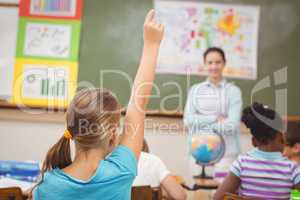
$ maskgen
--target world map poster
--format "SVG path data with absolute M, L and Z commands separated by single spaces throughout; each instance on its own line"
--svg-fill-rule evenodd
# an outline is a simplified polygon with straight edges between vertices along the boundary
M 208 71 L 203 62 L 203 54 L 207 48 L 214 46 L 222 48 L 225 52 L 227 60 L 224 72 L 224 77 L 229 77 L 245 79 L 257 79 L 257 49 L 258 37 L 259 15 L 259 6 L 252 6 L 225 4 L 190 2 L 162 1 L 155 1 L 155 9 L 158 20 L 165 25 L 165 35 L 161 47 L 157 69 L 157 73 L 184 74 L 207 75 Z

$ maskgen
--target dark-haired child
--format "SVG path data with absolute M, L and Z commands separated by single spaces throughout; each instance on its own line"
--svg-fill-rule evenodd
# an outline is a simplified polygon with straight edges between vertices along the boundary
M 285 134 L 284 133 L 285 143 L 284 152 L 283 154 L 290 159 L 300 164 L 300 122 L 298 121 L 289 121 L 287 126 L 287 130 Z M 291 200 L 299 200 L 300 198 L 300 191 L 296 189 L 293 189 L 291 193 Z
M 282 155 L 283 147 L 284 147 L 282 129 L 283 131 L 283 122 L 281 118 L 274 110 L 270 109 L 259 103 L 255 103 L 243 110 L 242 120 L 249 129 L 252 135 L 252 141 L 254 149 L 239 157 L 233 164 L 228 175 L 221 186 L 218 189 L 214 197 L 215 200 L 219 200 L 223 199 L 225 193 L 237 193 L 242 196 L 258 199 L 289 200 L 290 198 L 290 193 L 292 188 L 300 189 L 300 167 L 294 162 L 289 160 Z

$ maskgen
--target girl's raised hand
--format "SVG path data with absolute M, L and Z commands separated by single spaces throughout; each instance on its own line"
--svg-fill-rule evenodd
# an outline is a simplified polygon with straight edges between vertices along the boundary
M 144 26 L 144 41 L 145 45 L 160 45 L 161 41 L 163 37 L 164 32 L 164 28 L 162 24 L 156 21 L 155 16 L 154 10 L 150 10 L 147 15 L 145 19 Z

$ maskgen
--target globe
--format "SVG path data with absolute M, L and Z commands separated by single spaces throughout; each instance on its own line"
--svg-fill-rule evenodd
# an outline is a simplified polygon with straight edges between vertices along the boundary
M 203 133 L 199 134 L 193 134 L 190 144 L 190 151 L 192 155 L 195 159 L 197 164 L 204 166 L 211 165 L 215 164 L 216 163 L 221 160 L 224 155 L 225 151 L 225 145 L 223 137 L 218 134 L 214 133 Z

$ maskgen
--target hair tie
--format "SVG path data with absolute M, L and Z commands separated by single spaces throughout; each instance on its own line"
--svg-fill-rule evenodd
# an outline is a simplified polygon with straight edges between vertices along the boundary
M 63 136 L 65 137 L 63 138 L 69 139 L 67 140 L 72 139 L 72 136 L 70 132 L 68 132 L 70 131 L 66 129 Z

